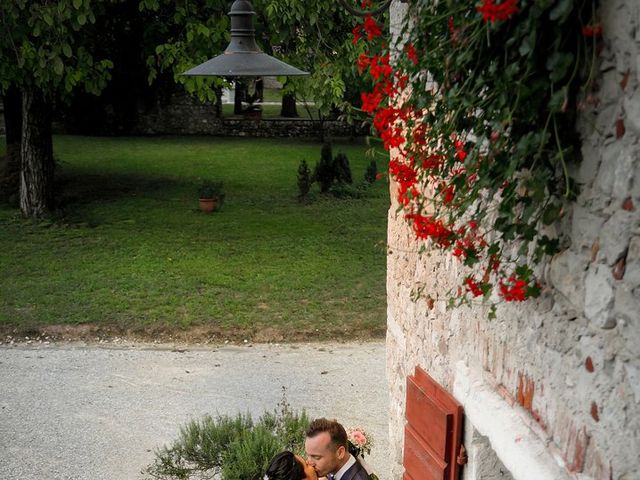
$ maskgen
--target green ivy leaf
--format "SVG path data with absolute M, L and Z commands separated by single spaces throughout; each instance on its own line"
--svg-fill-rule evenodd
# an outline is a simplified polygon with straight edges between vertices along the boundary
M 527 298 L 536 298 L 540 296 L 541 290 L 540 286 L 536 284 L 532 285 L 530 285 L 525 289 L 525 293 Z
M 62 61 L 59 56 L 55 56 L 57 57 L 54 57 L 53 62 L 54 72 L 59 76 L 63 75 L 64 69 L 64 65 Z
M 558 4 L 550 11 L 549 16 L 550 20 L 563 24 L 567 19 L 573 8 L 573 0 L 559 0 Z
M 573 63 L 574 57 L 573 53 L 569 52 L 554 52 L 548 59 L 546 65 L 547 68 L 550 72 L 550 78 L 553 83 L 557 82 L 565 77 Z
M 73 5 L 76 10 L 80 9 L 82 5 L 83 1 L 84 0 L 73 0 Z
M 556 204 L 550 203 L 546 208 L 543 213 L 542 218 L 542 222 L 546 225 L 552 225 L 555 221 L 559 219 L 562 207 L 560 204 Z
M 530 34 L 525 37 L 519 48 L 519 54 L 522 56 L 526 56 L 530 54 L 535 48 L 536 42 L 536 31 L 534 28 L 530 33 Z
M 562 111 L 565 101 L 567 93 L 566 87 L 558 91 L 553 94 L 550 99 L 548 103 L 548 108 L 551 113 L 558 113 Z

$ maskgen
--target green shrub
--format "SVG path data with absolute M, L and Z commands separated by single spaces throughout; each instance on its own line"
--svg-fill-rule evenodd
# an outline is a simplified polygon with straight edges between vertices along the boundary
M 300 413 L 292 412 L 284 397 L 277 410 L 264 413 L 255 423 L 250 414 L 231 416 L 205 417 L 200 421 L 193 421 L 182 428 L 178 439 L 169 446 L 156 451 L 154 462 L 144 470 L 151 478 L 185 480 L 205 478 L 219 478 L 223 480 L 261 480 L 272 458 L 280 451 L 291 450 L 301 453 L 304 439 L 304 433 L 309 424 L 309 419 L 304 411 Z
M 375 160 L 371 160 L 371 161 L 367 167 L 365 172 L 364 179 L 366 183 L 372 184 L 376 181 L 378 172 L 377 167 L 376 161 Z
M 302 160 L 298 168 L 297 181 L 298 188 L 299 192 L 299 198 L 304 199 L 308 194 L 311 188 L 312 183 L 313 183 L 310 170 L 305 160 Z
M 330 192 L 334 197 L 339 198 L 362 198 L 366 193 L 369 184 L 364 183 L 356 186 L 350 184 L 342 183 L 337 183 L 331 187 Z
M 327 142 L 323 144 L 321 151 L 321 156 L 319 162 L 316 164 L 314 174 L 314 181 L 319 183 L 321 192 L 325 193 L 329 191 L 335 179 L 335 171 L 331 144 Z
M 335 158 L 333 162 L 335 180 L 339 183 L 353 184 L 351 169 L 347 155 L 343 153 L 339 153 Z
M 154 478 L 169 479 L 189 479 L 206 472 L 213 474 L 219 474 L 223 464 L 223 456 L 229 445 L 253 429 L 253 421 L 248 414 L 234 417 L 226 416 L 219 416 L 215 418 L 206 415 L 201 421 L 191 421 L 185 427 L 181 428 L 179 438 L 169 447 L 164 447 L 156 452 L 155 462 L 147 468 L 146 472 Z
M 224 452 L 222 468 L 222 478 L 225 480 L 262 480 L 272 458 L 278 453 L 284 449 L 278 438 L 264 426 L 259 425 L 236 440 L 229 444 L 228 449 Z

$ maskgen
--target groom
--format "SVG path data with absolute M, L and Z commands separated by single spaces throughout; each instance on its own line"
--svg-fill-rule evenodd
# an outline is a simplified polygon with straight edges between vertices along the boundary
M 306 432 L 305 447 L 308 464 L 312 466 L 320 477 L 327 476 L 329 480 L 368 480 L 369 476 L 364 468 L 348 451 L 347 434 L 343 426 L 335 420 L 328 420 L 324 418 L 320 418 L 311 422 Z

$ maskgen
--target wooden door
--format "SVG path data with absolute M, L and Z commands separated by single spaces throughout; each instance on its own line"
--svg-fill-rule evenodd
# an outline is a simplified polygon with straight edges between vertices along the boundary
M 415 374 L 407 378 L 406 417 L 404 455 L 403 463 L 405 468 L 404 480 L 459 480 L 460 464 L 465 463 L 464 448 L 461 443 L 463 415 L 463 408 L 451 395 L 438 384 L 420 367 L 416 367 Z

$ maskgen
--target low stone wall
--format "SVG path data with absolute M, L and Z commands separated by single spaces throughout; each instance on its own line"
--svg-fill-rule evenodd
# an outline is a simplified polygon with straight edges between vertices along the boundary
M 160 114 L 149 114 L 142 117 L 133 134 L 148 135 L 201 135 L 263 137 L 321 137 L 322 135 L 334 137 L 354 137 L 369 133 L 363 129 L 358 129 L 344 122 L 336 121 L 321 122 L 302 119 L 263 119 L 217 118 L 211 114 L 203 112 L 197 115 L 184 115 L 171 116 Z
M 329 121 L 321 122 L 312 120 L 295 118 L 273 118 L 227 117 L 219 118 L 216 114 L 216 107 L 212 104 L 202 104 L 192 97 L 185 95 L 177 95 L 172 97 L 170 103 L 165 105 L 157 105 L 147 112 L 140 112 L 138 121 L 133 134 L 146 135 L 205 135 L 228 136 L 269 137 L 319 137 L 323 136 L 346 137 L 367 135 L 370 131 L 366 126 L 357 127 L 341 121 Z

